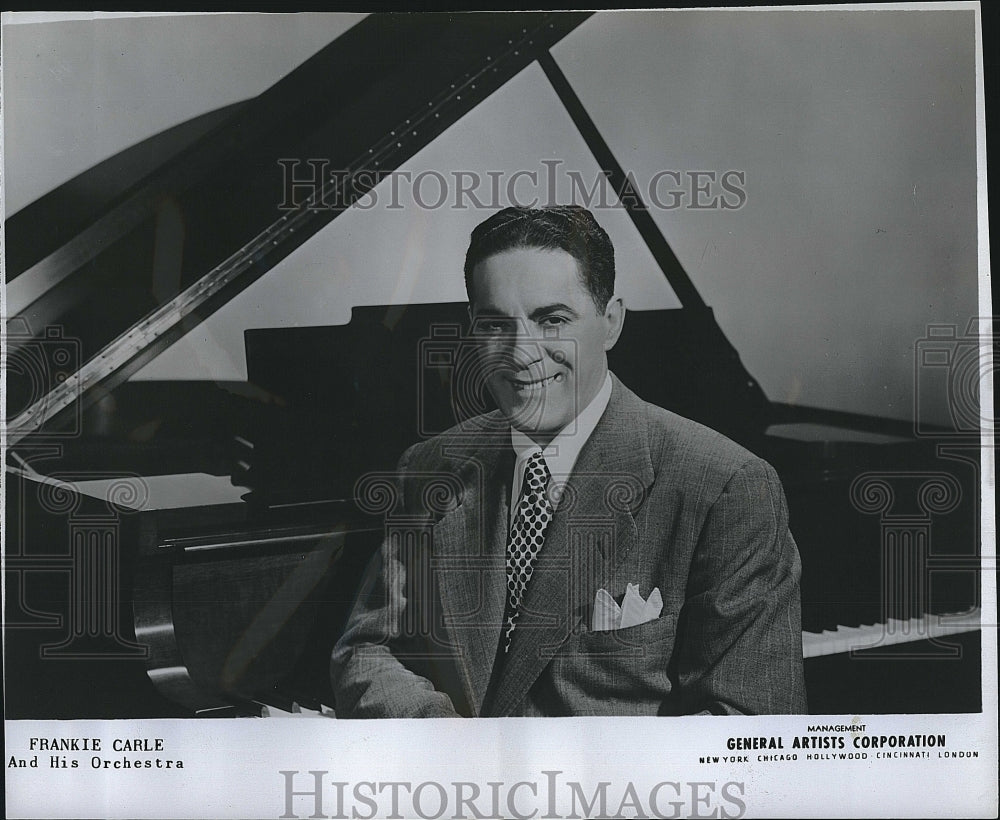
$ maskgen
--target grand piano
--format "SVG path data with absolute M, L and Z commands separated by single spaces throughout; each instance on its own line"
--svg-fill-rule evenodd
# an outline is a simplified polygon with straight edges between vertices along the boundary
M 978 441 L 942 427 L 940 437 L 915 436 L 912 424 L 772 401 L 744 366 L 550 51 L 590 15 L 585 13 L 377 16 L 365 18 L 263 94 L 167 131 L 94 167 L 7 219 L 7 280 L 33 294 L 7 316 L 5 644 L 7 716 L 15 719 L 333 714 L 327 666 L 365 565 L 384 534 L 377 494 L 362 493 L 363 477 L 389 470 L 406 445 L 490 405 L 458 368 L 466 315 L 460 302 L 354 306 L 348 324 L 252 328 L 245 333 L 247 381 L 138 380 L 131 377 L 358 202 L 378 175 L 398 168 L 528 66 L 539 66 L 680 303 L 677 308 L 631 312 L 610 364 L 623 381 L 645 398 L 717 429 L 773 462 L 784 482 L 803 563 L 803 637 L 810 710 L 816 714 L 980 711 Z M 349 174 L 302 186 L 280 204 L 273 193 L 283 186 L 281 157 L 318 157 Z M 176 276 L 163 276 L 164 232 L 183 224 L 183 261 Z

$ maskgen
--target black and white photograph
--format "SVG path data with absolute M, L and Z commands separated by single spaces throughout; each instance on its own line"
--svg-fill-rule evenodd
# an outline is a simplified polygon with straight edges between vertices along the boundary
M 6 809 L 9 817 L 501 818 L 859 816 L 991 817 L 997 814 L 996 561 L 993 372 L 996 341 L 989 268 L 984 12 L 972 2 L 594 11 L 256 12 L 5 12 L 0 20 L 3 239 L 3 635 Z

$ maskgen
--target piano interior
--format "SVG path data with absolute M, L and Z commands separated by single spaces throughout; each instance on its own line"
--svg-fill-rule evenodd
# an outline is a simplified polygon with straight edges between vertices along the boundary
M 803 566 L 803 626 L 810 711 L 817 714 L 980 711 L 978 443 L 958 438 L 949 449 L 915 434 L 912 423 L 769 400 L 651 218 L 551 51 L 591 15 L 522 13 L 460 21 L 449 15 L 367 16 L 260 96 L 182 124 L 100 164 L 7 218 L 7 277 L 44 283 L 7 320 L 6 651 L 6 715 L 13 718 L 89 718 L 332 712 L 327 662 L 355 594 L 361 571 L 381 540 L 381 521 L 354 498 L 355 482 L 367 472 L 389 470 L 406 445 L 490 405 L 487 395 L 466 388 L 460 369 L 435 363 L 460 361 L 466 309 L 458 299 L 334 305 L 345 321 L 253 327 L 245 332 L 246 379 L 149 379 L 136 376 L 337 219 L 364 223 L 357 204 L 367 190 L 303 189 L 280 208 L 274 194 L 286 184 L 280 157 L 328 157 L 332 168 L 389 172 L 407 163 L 483 102 L 531 69 L 547 81 L 567 120 L 626 205 L 622 212 L 675 298 L 668 306 L 632 311 L 610 364 L 625 384 L 650 401 L 714 427 L 771 461 L 784 481 Z

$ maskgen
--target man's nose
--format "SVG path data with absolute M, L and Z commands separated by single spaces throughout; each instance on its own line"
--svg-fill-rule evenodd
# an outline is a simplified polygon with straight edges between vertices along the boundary
M 518 322 L 510 340 L 510 355 L 514 362 L 522 369 L 536 363 L 542 358 L 540 340 L 535 332 L 524 322 Z

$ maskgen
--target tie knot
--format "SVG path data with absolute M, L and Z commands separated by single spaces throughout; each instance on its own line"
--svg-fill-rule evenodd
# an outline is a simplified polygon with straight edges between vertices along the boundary
M 546 490 L 551 477 L 545 460 L 541 452 L 535 452 L 529 459 L 526 464 L 525 471 L 525 483 L 530 490 L 539 493 L 544 493 Z

